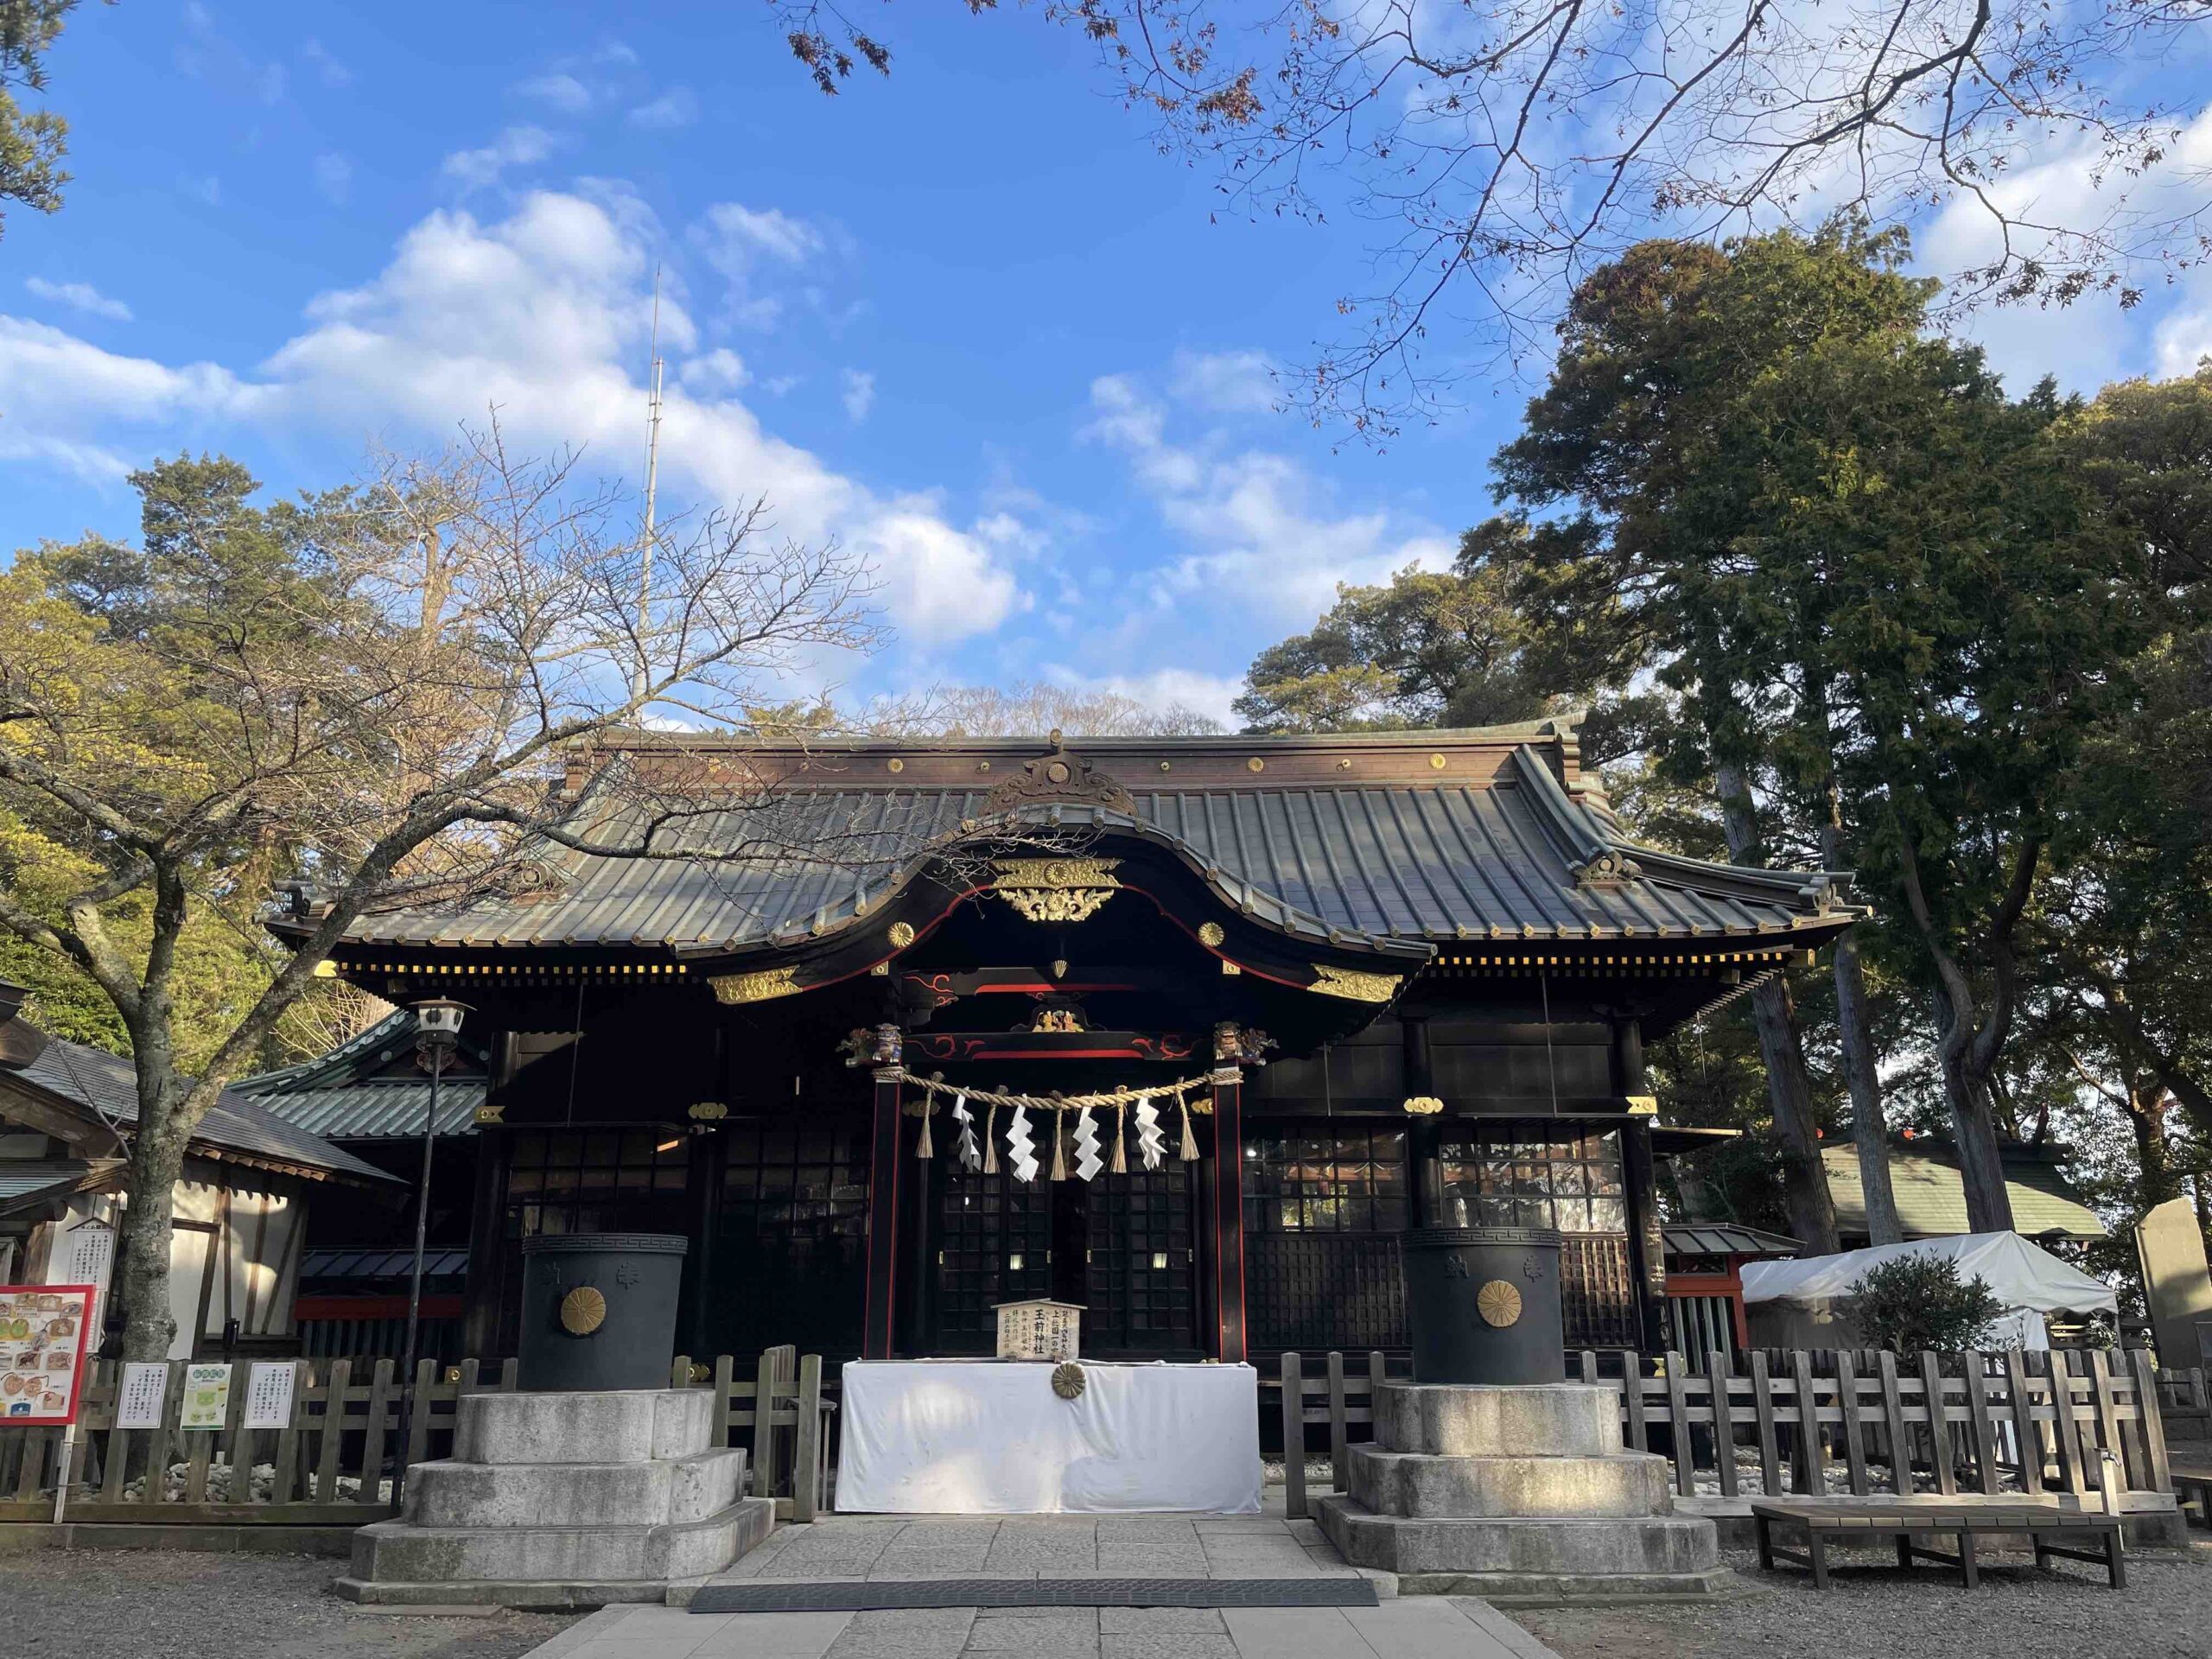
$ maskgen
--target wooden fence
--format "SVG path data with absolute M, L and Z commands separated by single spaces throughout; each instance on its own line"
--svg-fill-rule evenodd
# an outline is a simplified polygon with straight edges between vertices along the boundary
M 415 1463 L 450 1455 L 458 1400 L 467 1393 L 513 1389 L 516 1362 L 509 1358 L 492 1372 L 471 1359 L 441 1374 L 434 1360 L 421 1361 L 411 1392 L 398 1386 L 392 1359 L 300 1361 L 289 1422 L 283 1429 L 245 1429 L 246 1365 L 235 1367 L 226 1423 L 216 1431 L 181 1428 L 185 1362 L 171 1362 L 160 1428 L 115 1428 L 118 1366 L 95 1363 L 85 1382 L 72 1456 L 66 1518 L 74 1522 L 359 1525 L 395 1514 L 393 1478 Z M 779 1517 L 812 1520 L 823 1502 L 832 1403 L 823 1399 L 821 1359 L 786 1346 L 768 1351 L 742 1379 L 728 1355 L 700 1368 L 680 1357 L 672 1380 L 676 1386 L 710 1385 L 715 1392 L 714 1445 L 747 1447 L 753 1495 L 774 1497 Z M 53 1521 L 64 1429 L 0 1424 L 0 1522 Z M 404 1395 L 414 1400 L 404 1446 L 399 1444 Z
M 1653 1376 L 1636 1353 L 1582 1351 L 1570 1357 L 1570 1372 L 1586 1382 L 1611 1381 L 1621 1395 L 1624 1439 L 1629 1446 L 1668 1457 L 1676 1492 L 1726 1497 L 1790 1493 L 2106 1493 L 2173 1491 L 2157 1378 L 2146 1353 L 2063 1351 L 1901 1357 L 1891 1352 L 1754 1351 L 1732 1370 L 1727 1355 L 1715 1351 L 1701 1373 L 1672 1353 Z M 1350 1445 L 1371 1437 L 1375 1388 L 1385 1379 L 1382 1356 L 1330 1354 L 1318 1369 L 1295 1353 L 1283 1356 L 1281 1389 L 1288 1515 L 1307 1513 L 1305 1427 L 1327 1425 L 1332 1488 L 1347 1489 Z

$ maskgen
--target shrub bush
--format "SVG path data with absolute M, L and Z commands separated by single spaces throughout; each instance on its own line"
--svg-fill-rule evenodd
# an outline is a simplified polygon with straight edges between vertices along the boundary
M 1955 1262 L 1938 1256 L 1904 1256 L 1872 1268 L 1851 1286 L 1847 1310 L 1866 1344 L 1902 1353 L 1965 1351 L 1978 1347 L 2005 1309 L 1982 1278 L 1962 1279 Z

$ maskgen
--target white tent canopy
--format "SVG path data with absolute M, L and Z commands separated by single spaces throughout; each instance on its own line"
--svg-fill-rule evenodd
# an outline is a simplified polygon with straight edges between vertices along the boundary
M 1853 1286 L 1872 1268 L 1904 1257 L 1946 1257 L 1954 1262 L 1962 1281 L 1980 1276 L 2010 1315 L 2011 1334 L 2022 1347 L 2046 1347 L 2042 1315 L 2055 1313 L 2117 1313 L 2117 1297 L 2111 1287 L 2012 1231 L 1929 1238 L 1815 1257 L 1745 1263 L 1740 1273 L 1747 1314 L 1766 1303 L 1773 1313 L 1804 1309 L 1823 1323 L 1843 1311 L 1837 1306 L 1851 1296 Z

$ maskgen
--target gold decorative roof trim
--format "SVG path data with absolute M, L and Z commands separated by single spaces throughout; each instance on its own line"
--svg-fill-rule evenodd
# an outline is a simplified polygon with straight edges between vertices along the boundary
M 709 982 L 718 1001 L 726 1005 L 743 1005 L 767 1001 L 793 995 L 802 988 L 795 982 L 797 969 L 789 965 L 751 972 L 709 976 Z
M 1402 982 L 1402 976 L 1350 969 L 1317 963 L 1313 965 L 1316 977 L 1306 988 L 1319 994 L 1360 1002 L 1387 1003 L 1396 995 Z

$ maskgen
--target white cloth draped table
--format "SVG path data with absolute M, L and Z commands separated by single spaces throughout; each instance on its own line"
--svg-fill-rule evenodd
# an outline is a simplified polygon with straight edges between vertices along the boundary
M 1256 1371 L 1249 1365 L 1081 1363 L 1087 1385 L 1078 1399 L 1061 1400 L 1051 1385 L 1052 1365 L 1046 1363 L 926 1360 L 847 1363 L 843 1367 L 836 1507 L 841 1512 L 968 1514 L 1171 1512 L 1257 1514 L 1262 1502 Z

